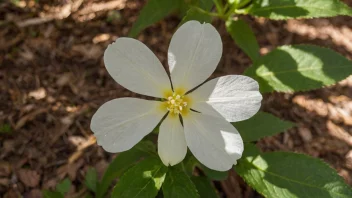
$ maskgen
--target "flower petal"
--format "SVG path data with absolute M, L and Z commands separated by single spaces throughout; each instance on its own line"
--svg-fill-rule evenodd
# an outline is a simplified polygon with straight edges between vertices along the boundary
M 187 152 L 187 146 L 183 130 L 183 126 L 182 126 L 178 116 L 171 116 L 169 115 L 162 123 L 160 127 L 158 139 L 158 153 L 162 161 L 166 166 L 170 165 L 172 166 L 177 164 L 182 161 L 185 157 Z
M 189 95 L 193 102 L 191 107 L 196 110 L 205 114 L 216 116 L 220 116 L 224 118 L 230 122 L 234 122 L 243 120 L 247 119 L 251 117 L 257 113 L 261 105 L 262 96 L 259 91 L 259 86 L 257 82 L 251 78 L 246 76 L 236 75 L 230 75 L 217 78 L 213 79 L 207 82 L 191 93 Z
M 102 105 L 93 116 L 90 127 L 97 139 L 97 143 L 103 147 L 107 152 L 120 152 L 125 151 L 131 148 L 145 136 L 151 132 L 159 122 L 167 111 L 162 111 L 160 107 L 161 102 L 132 98 L 121 98 L 109 101 Z
M 170 69 L 171 77 L 174 88 L 179 88 L 184 89 L 187 91 L 197 86 L 206 80 L 213 72 L 216 68 L 222 54 L 222 43 L 220 35 L 212 25 L 207 23 L 201 24 L 197 21 L 189 21 L 181 26 L 172 37 L 168 52 L 168 62 Z
M 164 90 L 171 90 L 170 80 L 164 68 L 156 56 L 144 44 L 137 40 L 129 38 L 119 38 L 113 43 L 109 45 L 104 54 L 104 60 L 106 68 L 109 73 L 114 79 L 117 82 L 127 89 L 134 92 L 145 95 L 162 98 Z
M 209 168 L 220 171 L 225 171 L 230 169 L 237 161 L 241 157 L 243 150 L 243 141 L 239 133 L 232 125 L 222 118 L 216 117 L 211 116 L 193 112 L 190 112 L 190 114 L 183 117 L 184 131 L 186 139 L 187 144 L 190 150 L 197 159 L 203 164 Z

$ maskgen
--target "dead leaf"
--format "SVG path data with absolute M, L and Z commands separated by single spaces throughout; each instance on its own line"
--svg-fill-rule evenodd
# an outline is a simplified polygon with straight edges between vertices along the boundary
M 24 195 L 24 198 L 42 198 L 43 196 L 41 190 L 37 189 L 34 189 Z
M 349 145 L 352 146 L 352 136 L 343 128 L 335 124 L 331 121 L 329 120 L 327 123 L 328 133 L 332 136 L 338 139 L 343 141 Z
M 17 122 L 15 126 L 15 130 L 17 130 L 23 127 L 27 122 L 28 121 L 32 120 L 38 115 L 47 111 L 47 108 L 41 108 L 39 109 L 38 109 L 20 118 L 18 122 Z
M 34 99 L 38 100 L 42 99 L 46 97 L 46 90 L 43 88 L 39 88 L 39 89 L 32 91 L 28 94 L 29 97 L 33 97 Z
M 308 128 L 304 127 L 300 127 L 299 129 L 298 127 L 298 132 L 301 137 L 302 138 L 304 142 L 308 142 L 312 140 L 312 134 L 310 130 Z
M 21 170 L 17 171 L 17 175 L 19 179 L 25 186 L 30 187 L 37 187 L 40 181 L 40 176 L 36 171 L 28 169 L 19 169 Z
M 8 177 L 11 173 L 11 167 L 9 163 L 7 162 L 0 162 L 0 177 Z
M 346 161 L 346 167 L 347 167 L 352 170 L 352 150 L 350 150 L 346 155 L 345 157 Z
M 6 192 L 3 198 L 20 198 L 21 196 L 19 193 L 12 189 L 11 189 L 7 192 Z
M 7 178 L 0 178 L 0 185 L 7 187 L 9 186 L 10 182 L 11 181 Z
M 71 73 L 67 72 L 59 76 L 57 80 L 56 79 L 56 84 L 60 87 L 62 87 L 68 84 L 70 84 L 68 83 L 72 80 L 72 76 L 73 77 Z

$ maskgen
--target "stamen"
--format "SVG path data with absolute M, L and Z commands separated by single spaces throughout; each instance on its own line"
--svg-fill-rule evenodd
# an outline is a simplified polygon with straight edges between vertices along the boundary
M 185 107 L 187 106 L 187 102 L 184 102 L 184 96 L 174 93 L 171 96 L 167 97 L 167 101 L 165 101 L 167 105 L 167 110 L 171 113 L 175 114 L 179 114 L 185 111 Z

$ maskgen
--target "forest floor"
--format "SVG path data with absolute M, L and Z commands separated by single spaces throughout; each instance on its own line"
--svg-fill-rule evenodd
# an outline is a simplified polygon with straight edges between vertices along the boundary
M 12 198 L 21 195 L 27 198 L 41 197 L 41 189 L 52 189 L 64 178 L 68 177 L 74 184 L 70 190 L 70 197 L 78 196 L 86 191 L 83 182 L 85 174 L 89 167 L 95 167 L 100 176 L 115 155 L 106 152 L 96 144 L 89 127 L 90 120 L 93 114 L 100 105 L 109 100 L 125 96 L 137 96 L 116 83 L 106 72 L 102 58 L 106 46 L 119 37 L 126 36 L 145 1 L 112 0 L 108 1 L 86 0 L 69 1 L 59 0 L 25 0 L 14 0 L 0 3 L 0 166 L 0 197 Z M 348 184 L 352 186 L 352 77 L 336 85 L 312 91 L 291 94 L 275 93 L 265 95 L 262 110 L 295 123 L 296 127 L 275 136 L 261 140 L 256 144 L 264 151 L 284 150 L 305 153 L 323 160 L 335 168 Z M 271 21 L 261 18 L 243 17 L 252 27 L 258 39 L 263 55 L 279 45 L 307 43 L 331 48 L 352 60 L 352 17 L 341 17 L 303 20 Z M 175 14 L 142 31 L 138 38 L 150 48 L 162 62 L 167 67 L 167 51 L 170 40 L 180 20 Z M 233 74 L 241 74 L 251 63 L 250 59 L 235 45 L 220 21 L 214 20 L 213 24 L 220 32 L 224 46 L 223 56 L 214 76 Z M 251 198 L 260 196 L 246 185 L 235 173 L 231 172 L 227 180 L 215 183 L 221 197 L 240 197 Z M 344 1 L 352 7 L 352 0 Z

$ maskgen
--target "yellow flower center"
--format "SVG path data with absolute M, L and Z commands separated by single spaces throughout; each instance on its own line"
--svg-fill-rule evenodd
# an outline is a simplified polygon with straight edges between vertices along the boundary
M 177 94 L 178 93 L 173 93 L 173 94 L 167 97 L 167 101 L 164 101 L 167 103 L 166 107 L 168 111 L 170 111 L 171 114 L 179 114 L 186 111 L 188 109 L 186 108 L 188 104 L 186 98 L 185 100 L 185 96 Z

